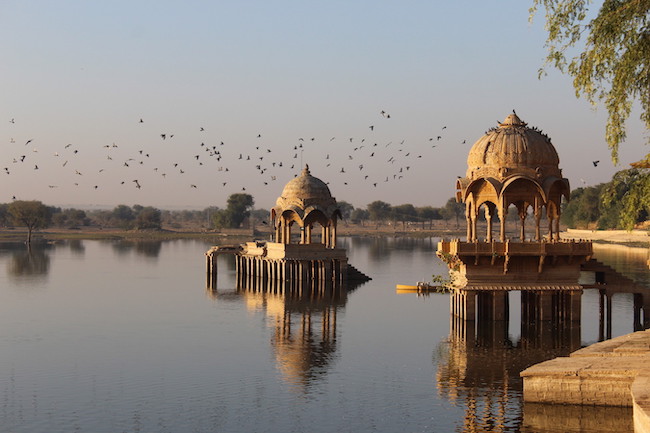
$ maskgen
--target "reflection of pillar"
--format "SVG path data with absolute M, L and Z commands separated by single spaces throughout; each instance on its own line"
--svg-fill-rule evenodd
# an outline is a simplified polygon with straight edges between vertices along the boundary
M 612 310 L 611 312 L 612 304 L 612 295 L 611 295 L 607 293 L 605 294 L 606 298 L 606 315 L 607 317 L 606 322 L 607 320 L 606 327 L 606 337 L 607 339 L 611 339 L 612 331 Z
M 645 329 L 649 329 L 650 327 L 650 296 L 645 295 L 647 296 L 643 296 L 643 319 L 642 321 L 644 330 Z
M 605 314 L 604 307 L 604 301 L 605 291 L 601 289 L 600 291 L 599 289 L 599 334 L 598 341 L 604 341 L 605 337 L 604 336 L 604 325 L 605 319 L 604 312 Z
M 641 310 L 643 303 L 643 298 L 642 294 L 636 293 L 633 296 L 633 328 L 634 332 L 644 330 L 641 322 Z

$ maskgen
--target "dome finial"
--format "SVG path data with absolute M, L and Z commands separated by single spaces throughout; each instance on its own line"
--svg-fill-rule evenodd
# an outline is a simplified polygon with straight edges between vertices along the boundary
M 308 164 L 305 164 L 305 166 L 302 171 L 301 175 L 306 176 L 306 175 L 310 175 L 310 173 L 309 169 Z
M 524 127 L 528 124 L 527 123 L 522 121 L 517 115 L 514 109 L 513 108 L 513 113 L 508 115 L 503 122 L 498 122 L 498 124 L 500 128 L 511 127 L 515 127 L 519 126 Z

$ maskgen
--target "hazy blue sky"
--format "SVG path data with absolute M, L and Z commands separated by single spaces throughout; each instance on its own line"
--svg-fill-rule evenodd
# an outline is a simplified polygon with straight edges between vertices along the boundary
M 1 78 L 0 131 L 0 202 L 37 199 L 49 204 L 79 206 L 129 204 L 151 205 L 165 208 L 223 206 L 228 195 L 247 189 L 259 207 L 271 207 L 287 181 L 300 171 L 300 162 L 309 164 L 313 175 L 329 183 L 333 196 L 362 207 L 374 200 L 440 206 L 454 194 L 456 176 L 465 174 L 467 152 L 478 138 L 515 109 L 523 120 L 549 134 L 560 156 L 560 163 L 573 188 L 608 181 L 612 174 L 645 155 L 644 131 L 636 113 L 629 125 L 628 142 L 621 148 L 621 165 L 613 167 L 604 138 L 605 112 L 575 98 L 570 79 L 554 71 L 540 81 L 536 76 L 545 56 L 542 15 L 528 24 L 529 1 L 227 1 L 1 1 L 0 6 Z

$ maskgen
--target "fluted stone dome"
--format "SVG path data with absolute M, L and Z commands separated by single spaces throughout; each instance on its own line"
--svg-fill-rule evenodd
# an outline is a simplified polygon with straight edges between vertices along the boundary
M 543 177 L 552 176 L 561 177 L 561 172 L 558 167 L 559 163 L 559 157 L 549 137 L 536 128 L 531 128 L 514 113 L 509 115 L 497 127 L 490 130 L 482 137 L 477 140 L 469 152 L 467 161 L 468 167 L 466 176 L 471 180 L 483 177 L 493 177 L 501 180 L 509 176 L 517 174 L 527 175 L 531 177 Z
M 311 175 L 307 164 L 302 171 L 301 175 L 296 177 L 287 183 L 284 188 L 280 197 L 286 199 L 294 199 L 322 201 L 328 201 L 332 200 L 332 196 L 328 187 L 323 181 Z
M 549 137 L 536 128 L 530 128 L 514 112 L 474 143 L 468 155 L 466 177 L 457 179 L 456 184 L 457 189 L 456 196 L 457 201 L 465 203 L 468 228 L 467 241 L 477 241 L 477 220 L 481 207 L 485 209 L 488 226 L 486 240 L 492 240 L 491 217 L 498 214 L 500 221 L 500 240 L 505 242 L 505 221 L 509 206 L 514 204 L 522 222 L 520 240 L 525 239 L 523 222 L 527 216 L 528 209 L 532 206 L 536 225 L 535 240 L 540 241 L 540 220 L 543 209 L 549 220 L 549 227 L 554 224 L 555 228 L 549 230 L 549 239 L 557 239 L 559 231 L 559 219 L 562 197 L 569 198 L 570 189 L 568 179 L 562 177 L 558 155 Z
M 328 187 L 323 181 L 311 175 L 307 164 L 301 174 L 290 181 L 285 186 L 280 197 L 276 200 L 276 205 L 272 210 L 275 215 L 279 215 L 288 210 L 295 212 L 301 219 L 305 218 L 311 212 L 315 210 L 319 211 L 327 218 L 332 218 L 338 210 L 336 200 L 332 196 Z

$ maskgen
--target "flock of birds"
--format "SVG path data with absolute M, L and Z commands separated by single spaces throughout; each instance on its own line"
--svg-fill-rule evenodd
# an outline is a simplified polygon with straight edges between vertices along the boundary
M 432 150 L 441 145 L 446 126 L 442 126 L 436 134 L 412 144 L 404 140 L 383 142 L 377 132 L 383 125 L 366 125 L 364 137 L 298 137 L 290 144 L 271 143 L 260 133 L 254 134 L 244 143 L 236 143 L 210 137 L 207 127 L 198 126 L 192 135 L 198 138 L 194 143 L 183 137 L 191 135 L 148 130 L 146 118 L 133 119 L 138 128 L 144 128 L 147 145 L 117 142 L 101 144 L 101 148 L 69 143 L 58 145 L 40 143 L 32 137 L 21 139 L 10 137 L 8 151 L 3 152 L 2 172 L 10 178 L 19 173 L 31 183 L 41 182 L 51 189 L 80 189 L 103 190 L 107 188 L 128 187 L 141 190 L 164 187 L 163 182 L 172 182 L 183 185 L 189 190 L 219 186 L 232 192 L 245 192 L 280 181 L 271 192 L 276 196 L 287 181 L 299 174 L 304 164 L 309 164 L 313 175 L 325 181 L 334 180 L 344 187 L 362 184 L 375 189 L 388 182 L 397 182 L 412 174 L 416 165 L 426 167 L 430 161 L 417 164 Z M 379 112 L 378 122 L 389 122 L 392 116 L 383 110 Z M 10 196 L 12 200 L 33 198 L 14 193 Z M 15 126 L 19 121 L 13 118 L 8 122 Z
M 312 174 L 326 182 L 336 182 L 335 196 L 339 194 L 339 188 L 381 188 L 384 184 L 401 181 L 419 170 L 430 170 L 437 146 L 454 145 L 454 141 L 446 140 L 447 126 L 437 127 L 431 135 L 414 140 L 387 140 L 381 132 L 387 122 L 392 122 L 390 114 L 382 109 L 377 119 L 378 123 L 365 126 L 363 137 L 296 137 L 292 143 L 277 144 L 276 139 L 266 139 L 262 133 L 252 134 L 244 143 L 219 139 L 212 136 L 208 127 L 197 125 L 193 132 L 180 134 L 150 129 L 145 118 L 133 119 L 144 145 L 122 142 L 114 142 L 92 145 L 39 143 L 37 139 L 25 137 L 21 139 L 9 138 L 9 146 L 0 160 L 2 171 L 9 178 L 22 173 L 22 182 L 41 183 L 51 189 L 60 189 L 69 194 L 82 190 L 109 190 L 112 194 L 116 188 L 132 188 L 138 191 L 151 191 L 162 188 L 167 189 L 171 182 L 188 190 L 221 187 L 229 193 L 258 191 L 279 181 L 268 193 L 276 197 L 285 183 L 300 172 L 304 164 L 309 164 Z M 8 191 L 11 199 L 35 199 Z M 457 139 L 456 145 L 466 145 L 466 140 Z M 19 122 L 13 118 L 9 122 L 13 127 Z M 600 161 L 593 161 L 594 168 Z

